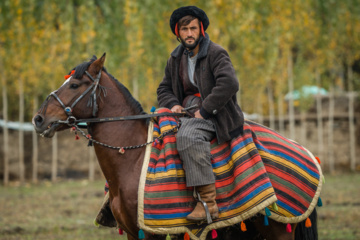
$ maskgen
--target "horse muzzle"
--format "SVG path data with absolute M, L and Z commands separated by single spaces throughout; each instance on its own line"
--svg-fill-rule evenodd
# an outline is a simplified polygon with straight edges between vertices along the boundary
M 55 133 L 61 126 L 61 124 L 56 121 L 45 121 L 45 118 L 40 114 L 38 114 L 33 117 L 32 122 L 33 125 L 35 130 L 40 136 L 49 138 L 53 137 Z

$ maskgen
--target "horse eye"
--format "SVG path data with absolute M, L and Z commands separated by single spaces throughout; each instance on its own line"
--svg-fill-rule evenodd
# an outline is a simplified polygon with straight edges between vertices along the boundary
M 70 85 L 70 88 L 72 89 L 76 89 L 80 86 L 78 84 L 74 84 L 74 83 Z

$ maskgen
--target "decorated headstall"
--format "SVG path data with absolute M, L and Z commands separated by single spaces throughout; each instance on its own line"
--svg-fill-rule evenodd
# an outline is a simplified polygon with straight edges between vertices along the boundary
M 97 98 L 96 92 L 98 88 L 100 89 L 100 93 L 103 92 L 104 96 L 105 97 L 107 93 L 105 87 L 99 85 L 99 83 L 101 76 L 101 69 L 95 78 L 93 78 L 89 72 L 85 70 L 85 74 L 94 82 L 70 105 L 72 106 L 66 106 L 56 93 L 57 93 L 57 90 L 50 93 L 45 102 L 49 102 L 47 101 L 51 98 L 49 97 L 54 97 L 59 103 L 64 110 L 68 118 L 66 121 L 57 121 L 60 123 L 68 124 L 72 124 L 74 123 L 76 119 L 73 115 L 72 113 L 75 106 L 85 95 L 91 91 L 90 97 L 88 103 L 87 102 L 87 107 L 91 107 L 93 108 L 92 112 L 92 116 L 95 117 L 97 113 L 98 109 Z M 70 74 L 65 76 L 65 79 L 70 80 L 75 71 L 76 70 L 72 70 Z M 46 113 L 46 108 L 45 111 Z

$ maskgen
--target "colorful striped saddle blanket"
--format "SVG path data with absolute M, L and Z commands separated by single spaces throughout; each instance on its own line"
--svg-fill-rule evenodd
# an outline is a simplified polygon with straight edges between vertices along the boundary
M 205 239 L 207 234 L 211 230 L 239 223 L 258 213 L 284 223 L 295 223 L 305 220 L 316 206 L 322 185 L 322 174 L 319 163 L 309 151 L 297 143 L 282 136 L 270 129 L 247 119 L 244 124 L 244 134 L 226 143 L 218 145 L 216 138 L 211 143 L 212 164 L 216 179 L 217 195 L 216 199 L 220 212 L 219 219 L 208 225 L 207 223 L 199 224 L 187 221 L 186 217 L 193 209 L 196 203 L 192 187 L 186 187 L 186 181 L 183 166 L 176 148 L 176 133 L 170 131 L 161 140 L 148 146 L 140 180 L 139 195 L 138 219 L 140 228 L 146 231 L 158 234 L 173 234 L 187 232 L 192 239 Z M 162 133 L 167 132 L 179 125 L 176 117 L 161 117 L 152 123 L 149 133 L 153 132 L 153 137 L 157 138 Z M 162 109 L 157 112 L 169 111 Z

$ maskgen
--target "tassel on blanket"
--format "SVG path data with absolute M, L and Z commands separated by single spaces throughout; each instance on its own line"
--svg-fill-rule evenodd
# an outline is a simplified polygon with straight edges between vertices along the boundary
M 186 232 L 184 235 L 184 240 L 190 240 L 190 237 L 188 233 Z
M 319 158 L 317 157 L 315 157 L 317 160 L 320 165 L 321 163 L 321 162 Z
M 264 226 L 268 226 L 269 225 L 268 218 L 265 214 L 264 219 Z
M 119 235 L 123 235 L 123 230 L 120 228 L 118 229 Z
M 96 218 L 93 223 L 96 227 L 100 227 L 100 225 L 96 220 Z
M 241 222 L 241 226 L 240 224 L 241 228 L 241 231 L 245 232 L 246 231 L 247 231 L 246 225 L 242 220 Z
M 323 205 L 321 198 L 319 196 L 317 206 L 320 207 L 324 206 Z
M 278 211 L 278 207 L 275 201 L 272 205 L 272 208 L 276 211 Z
M 216 239 L 218 236 L 218 235 L 215 229 L 213 229 L 211 233 L 212 235 L 212 239 Z
M 270 212 L 269 208 L 265 207 L 265 212 L 266 216 L 269 216 L 267 217 L 271 216 L 271 210 Z
M 309 227 L 313 226 L 312 225 L 311 221 L 308 217 L 305 222 L 305 227 L 309 228 Z
M 166 240 L 171 240 L 171 236 L 168 234 L 167 233 Z
M 140 239 L 144 239 L 145 237 L 144 233 L 142 229 L 140 229 L 138 233 L 138 238 Z
M 286 231 L 290 233 L 292 232 L 291 224 L 288 223 L 286 226 Z

